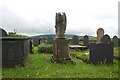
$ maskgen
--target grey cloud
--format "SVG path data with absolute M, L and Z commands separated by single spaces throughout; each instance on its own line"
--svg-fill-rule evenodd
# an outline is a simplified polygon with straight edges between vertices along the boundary
M 105 14 L 107 15 L 100 15 L 95 18 L 98 20 L 108 20 L 112 19 L 113 20 L 117 20 L 118 18 L 118 16 L 113 14 L 107 14 L 109 15 Z
M 49 33 L 53 33 L 54 31 L 53 26 L 54 25 L 45 20 L 39 19 L 31 20 L 31 22 L 29 22 L 24 19 L 20 16 L 13 12 L 7 8 L 2 8 L 1 10 L 0 8 L 0 12 L 2 12 L 2 15 L 0 15 L 1 21 L 0 22 L 0 26 L 9 32 L 10 31 L 14 31 L 12 30 L 16 29 L 18 33 L 35 33 L 40 34 Z

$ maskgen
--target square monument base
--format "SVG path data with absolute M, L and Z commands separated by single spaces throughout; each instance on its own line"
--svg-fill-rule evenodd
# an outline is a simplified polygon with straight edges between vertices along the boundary
M 52 62 L 57 62 L 64 63 L 69 62 L 73 63 L 73 62 L 69 56 L 69 41 L 65 38 L 56 38 L 54 42 L 53 43 L 53 54 L 52 59 L 51 57 Z

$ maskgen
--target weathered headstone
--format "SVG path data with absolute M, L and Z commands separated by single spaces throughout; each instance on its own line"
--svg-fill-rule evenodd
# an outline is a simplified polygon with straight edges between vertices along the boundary
M 105 63 L 113 63 L 113 43 L 111 42 L 109 43 L 101 43 L 97 44 L 93 43 L 90 43 L 90 62 L 94 64 Z
M 6 37 L 7 35 L 7 33 L 4 29 L 0 28 L 0 37 Z
M 29 38 L 25 38 L 21 37 L 23 38 L 19 37 L 2 37 L 4 38 L 0 38 L 1 41 L 2 39 L 2 67 L 16 67 L 14 66 L 19 65 L 24 66 L 26 62 L 26 61 L 28 58 L 28 56 L 30 52 L 30 45 Z
M 62 13 L 56 13 L 56 25 L 55 25 L 57 37 L 54 42 L 53 45 L 53 54 L 52 59 L 51 57 L 52 62 L 59 62 L 64 63 L 69 62 L 73 63 L 73 62 L 69 56 L 69 46 L 68 39 L 66 39 L 64 34 L 66 29 L 66 14 L 64 13 L 60 14 Z
M 84 37 L 83 45 L 85 46 L 89 46 L 89 38 L 86 34 Z
M 33 49 L 32 45 L 32 43 L 33 45 L 32 40 L 28 41 L 30 42 L 30 53 L 33 54 L 32 48 Z
M 102 36 L 103 38 L 104 32 L 103 28 L 99 28 L 97 31 L 97 43 L 100 43 L 101 41 Z
M 48 37 L 47 42 L 47 44 L 53 44 L 54 38 L 52 37 Z
M 111 42 L 111 39 L 109 35 L 106 34 L 101 38 L 101 42 L 106 43 Z
M 118 47 L 119 45 L 119 38 L 116 36 L 115 35 L 112 39 L 113 44 L 114 42 L 114 47 Z
M 120 38 L 119 40 L 119 43 L 118 44 L 120 48 Z
M 71 42 L 72 40 L 72 45 L 78 45 L 79 44 L 79 40 L 78 36 L 75 35 L 73 36 Z
M 33 40 L 33 44 L 34 46 L 38 46 L 40 43 L 40 38 L 36 37 L 34 37 Z

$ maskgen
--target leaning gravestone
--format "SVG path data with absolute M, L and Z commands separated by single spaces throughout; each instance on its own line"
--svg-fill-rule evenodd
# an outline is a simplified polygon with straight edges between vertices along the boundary
M 101 42 L 106 43 L 111 42 L 111 40 L 109 36 L 109 35 L 106 34 L 101 38 Z
M 1 37 L 0 40 L 2 40 L 2 65 L 3 69 L 5 67 L 16 67 L 14 66 L 19 65 L 24 66 L 25 65 L 28 58 L 28 56 L 30 52 L 30 45 L 29 38 L 17 37 Z
M 32 43 L 33 45 L 31 38 L 29 42 L 30 42 L 30 53 L 33 54 L 32 48 L 33 50 Z
M 75 35 L 73 36 L 71 42 L 72 40 L 72 45 L 78 45 L 79 43 L 79 41 L 78 36 Z
M 109 43 L 101 43 L 97 44 L 93 43 L 90 43 L 90 62 L 94 64 L 105 63 L 113 63 L 113 43 L 111 42 Z
M 34 46 L 38 46 L 40 43 L 40 38 L 36 37 L 34 37 L 33 40 L 33 44 Z
M 100 43 L 101 41 L 102 36 L 103 38 L 104 32 L 103 28 L 99 28 L 97 31 L 97 43 Z
M 113 44 L 114 42 L 114 47 L 118 47 L 119 45 L 119 38 L 116 36 L 114 36 L 112 40 Z
M 0 28 L 0 37 L 6 37 L 7 35 L 7 33 L 4 29 Z
M 85 46 L 89 46 L 89 38 L 86 34 L 84 37 L 83 45 Z
M 53 44 L 54 38 L 52 37 L 48 37 L 47 40 L 47 44 Z
M 60 14 L 62 13 L 56 13 L 56 25 L 55 26 L 57 38 L 54 40 L 53 47 L 53 54 L 52 59 L 51 57 L 52 62 L 57 62 L 64 63 L 69 62 L 73 63 L 73 62 L 69 56 L 69 43 L 68 39 L 66 39 L 64 34 L 66 29 L 66 14 L 64 13 Z

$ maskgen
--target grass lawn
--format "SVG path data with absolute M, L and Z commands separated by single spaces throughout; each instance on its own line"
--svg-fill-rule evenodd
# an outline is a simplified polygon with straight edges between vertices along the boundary
M 49 54 L 39 53 L 38 54 L 37 47 L 34 47 L 33 52 L 34 50 L 35 54 L 30 54 L 29 59 L 26 66 L 24 67 L 17 66 L 16 68 L 3 68 L 2 70 L 2 74 L 3 78 L 118 78 L 118 61 L 116 60 L 114 60 L 114 63 L 110 65 L 101 64 L 97 65 L 89 64 L 85 63 L 81 60 L 79 60 L 74 57 L 70 56 L 75 63 L 76 63 L 75 65 L 68 63 L 69 64 L 52 63 L 50 59 L 52 55 L 53 54 Z M 90 56 L 83 54 L 90 51 L 88 50 L 85 51 L 79 52 L 72 51 L 69 53 L 74 54 L 75 54 L 84 58 L 88 58 Z M 115 48 L 115 55 L 118 55 L 118 48 Z

